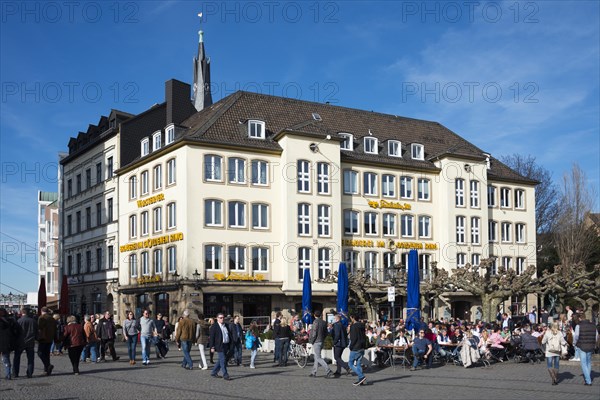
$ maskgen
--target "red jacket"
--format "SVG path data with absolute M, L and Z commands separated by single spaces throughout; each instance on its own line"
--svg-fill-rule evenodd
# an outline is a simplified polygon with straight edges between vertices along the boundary
M 86 345 L 86 339 L 82 325 L 78 323 L 69 323 L 64 329 L 64 336 L 63 343 L 68 343 L 70 347 L 77 347 Z

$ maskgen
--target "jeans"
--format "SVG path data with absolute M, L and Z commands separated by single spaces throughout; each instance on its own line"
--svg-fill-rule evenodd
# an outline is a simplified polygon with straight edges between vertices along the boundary
M 560 356 L 557 355 L 557 356 L 546 357 L 547 364 L 547 368 L 549 369 L 554 368 L 558 370 L 559 368 L 559 362 Z
M 227 354 L 229 350 L 229 343 L 224 343 L 223 346 L 223 350 L 224 351 L 216 353 L 218 354 L 218 360 L 213 369 L 211 373 L 212 377 L 218 375 L 219 370 L 221 370 L 223 374 L 223 377 L 228 377 L 229 375 L 227 369 Z
M 181 347 L 183 355 L 183 359 L 182 366 L 185 368 L 193 368 L 193 362 L 190 354 L 191 348 L 191 341 L 181 341 Z
M 252 349 L 251 351 L 251 355 L 250 366 L 253 367 L 255 366 L 255 361 L 257 354 L 257 349 Z
M 101 357 L 104 361 L 106 353 L 106 349 L 108 346 L 108 349 L 113 360 L 116 360 L 117 358 L 116 352 L 114 346 L 114 339 L 102 339 L 101 342 Z
M 279 365 L 286 365 L 288 360 L 288 354 L 290 342 L 289 339 L 285 338 L 287 339 L 280 339 L 280 350 L 279 361 Z
M 359 380 L 363 379 L 364 375 L 362 369 L 361 362 L 364 355 L 364 350 L 360 350 L 358 351 L 352 351 L 350 352 L 348 364 L 350 369 L 357 375 Z
M 334 352 L 334 358 L 336 362 L 337 366 L 336 373 L 341 373 L 341 369 L 344 368 L 344 369 L 348 369 L 348 363 L 342 360 L 342 354 L 345 348 L 337 346 L 333 348 Z
M 10 353 L 8 352 L 6 353 L 2 353 L 2 362 L 4 366 L 4 371 L 6 380 L 7 379 L 11 379 L 12 377 L 11 372 L 11 368 Z
M 316 375 L 316 374 L 318 370 L 318 366 L 320 365 L 325 369 L 327 373 L 331 372 L 326 362 L 321 356 L 321 351 L 323 344 L 323 342 L 315 342 L 313 345 L 313 350 L 314 362 L 312 370 L 312 374 Z
M 44 371 L 47 372 L 51 364 L 50 363 L 50 351 L 52 344 L 53 343 L 39 343 L 38 345 L 38 349 L 37 353 L 44 366 Z
M 587 384 L 591 384 L 592 383 L 591 376 L 591 363 L 592 353 L 594 352 L 587 352 L 583 351 L 580 349 L 578 349 L 578 353 L 583 374 L 585 383 Z
M 281 344 L 281 340 L 279 338 L 275 338 L 274 358 L 274 362 L 275 362 L 279 361 Z
M 233 349 L 233 356 L 235 361 L 237 365 L 241 365 L 242 363 L 242 345 L 241 341 L 237 341 L 239 342 L 234 342 L 232 343 Z
M 413 367 L 416 368 L 419 364 L 419 356 L 423 356 L 428 352 L 425 350 L 418 350 L 414 345 L 412 349 L 414 357 L 413 363 Z M 433 359 L 432 354 L 430 353 L 427 358 L 427 359 L 423 361 L 426 362 L 428 367 L 431 367 Z
M 149 352 L 151 344 L 151 337 L 149 336 L 140 336 L 140 339 L 142 347 L 142 360 L 144 363 L 149 362 Z
M 34 346 L 30 346 L 32 347 L 23 348 L 15 350 L 13 362 L 13 373 L 14 377 L 18 377 L 19 375 L 21 355 L 23 351 L 26 353 L 27 359 L 27 376 L 30 377 L 33 375 L 34 369 L 34 365 L 35 355 Z
M 136 335 L 127 335 L 127 339 L 128 355 L 130 361 L 135 361 L 136 353 L 136 349 L 138 336 Z
M 208 366 L 205 354 L 205 345 L 203 344 L 198 344 L 199 351 L 201 359 L 201 368 L 207 368 Z
M 98 355 L 97 352 L 97 343 L 95 342 L 91 342 L 93 343 L 88 343 L 83 349 L 80 360 L 81 362 L 85 362 L 85 359 L 89 356 L 92 362 L 97 362 Z

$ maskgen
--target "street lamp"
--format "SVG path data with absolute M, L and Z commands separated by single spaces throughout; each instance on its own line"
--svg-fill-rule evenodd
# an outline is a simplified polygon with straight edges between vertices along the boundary
M 197 269 L 195 269 L 195 271 L 192 275 L 195 280 L 194 286 L 195 290 L 198 290 L 200 282 L 200 278 L 201 274 L 199 273 Z
M 392 336 L 392 341 L 396 340 L 395 339 L 395 331 L 394 327 L 395 313 L 395 289 L 397 282 L 397 278 L 398 269 L 395 265 L 389 266 L 387 272 L 391 285 L 388 289 L 388 300 L 391 304 L 392 314 L 391 324 Z

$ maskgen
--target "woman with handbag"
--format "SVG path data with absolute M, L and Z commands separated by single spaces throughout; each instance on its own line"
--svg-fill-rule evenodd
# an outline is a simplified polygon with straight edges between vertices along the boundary
M 550 329 L 547 330 L 542 339 L 542 344 L 547 346 L 546 347 L 545 355 L 547 363 L 547 367 L 552 380 L 552 385 L 558 385 L 559 361 L 562 350 L 562 348 L 567 346 L 567 343 L 563 335 L 559 330 L 559 326 L 557 322 L 553 322 Z
M 67 348 L 70 361 L 75 375 L 79 375 L 79 366 L 81 354 L 86 343 L 86 339 L 82 325 L 78 323 L 75 316 L 72 315 L 67 318 L 67 325 L 64 329 L 63 334 L 63 347 Z

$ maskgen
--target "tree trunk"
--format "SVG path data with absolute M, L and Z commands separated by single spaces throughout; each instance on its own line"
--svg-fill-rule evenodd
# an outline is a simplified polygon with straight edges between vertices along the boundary
M 486 322 L 491 322 L 495 319 L 497 310 L 497 306 L 502 302 L 502 298 L 495 297 L 491 294 L 484 294 L 480 296 L 482 304 L 482 320 Z

